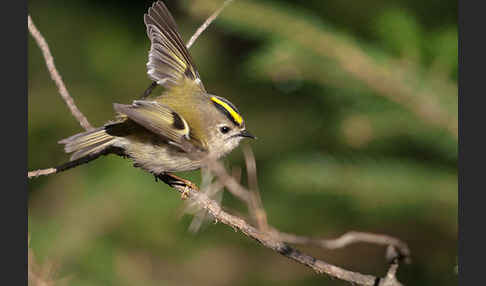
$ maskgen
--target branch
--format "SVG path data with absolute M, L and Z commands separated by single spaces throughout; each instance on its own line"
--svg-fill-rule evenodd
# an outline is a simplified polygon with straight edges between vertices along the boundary
M 266 213 L 263 207 L 262 202 L 258 188 L 258 184 L 256 170 L 256 163 L 254 155 L 249 145 L 244 145 L 243 149 L 248 175 L 248 179 L 250 190 L 246 193 L 249 198 L 246 202 L 249 210 L 253 215 L 256 220 L 260 230 L 266 230 L 277 236 L 279 240 L 290 243 L 297 244 L 309 244 L 328 249 L 334 249 L 343 248 L 351 244 L 361 242 L 395 247 L 398 253 L 390 259 L 400 257 L 405 258 L 405 262 L 410 263 L 410 251 L 407 244 L 396 238 L 386 235 L 362 232 L 350 231 L 335 239 L 323 239 L 300 236 L 294 234 L 281 232 L 274 228 L 268 226 Z M 222 173 L 220 169 L 219 176 L 227 176 L 228 174 Z
M 255 240 L 264 246 L 284 256 L 308 267 L 318 274 L 325 274 L 345 281 L 362 285 L 367 285 L 371 286 L 378 285 L 385 285 L 390 286 L 397 285 L 401 285 L 398 281 L 388 284 L 382 284 L 384 281 L 389 282 L 395 277 L 396 267 L 392 263 L 393 271 L 388 273 L 386 279 L 347 270 L 315 258 L 296 249 L 279 240 L 270 233 L 261 231 L 249 224 L 241 218 L 232 215 L 224 211 L 218 203 L 208 198 L 207 195 L 194 189 L 189 186 L 175 185 L 170 186 L 182 195 L 208 212 L 214 218 L 216 222 L 220 222 L 240 231 L 245 235 Z M 221 165 L 217 162 L 210 165 Z
M 57 169 L 55 168 L 49 168 L 45 169 L 41 169 L 33 171 L 29 171 L 28 174 L 28 178 L 34 178 L 40 176 L 53 174 L 57 172 Z
M 406 263 L 410 263 L 410 251 L 406 243 L 396 238 L 387 235 L 363 232 L 350 231 L 335 239 L 328 239 L 312 238 L 278 231 L 277 229 L 268 225 L 267 220 L 267 216 L 262 204 L 261 198 L 258 191 L 250 191 L 246 189 L 235 179 L 227 173 L 223 165 L 211 158 L 207 158 L 205 161 L 210 171 L 214 172 L 220 182 L 227 187 L 228 191 L 247 204 L 249 212 L 256 219 L 259 230 L 268 232 L 280 241 L 296 244 L 309 244 L 321 247 L 327 249 L 336 249 L 345 247 L 351 244 L 362 242 L 372 244 L 391 246 L 397 251 L 392 255 L 387 255 L 390 261 L 396 258 L 403 259 Z M 254 157 L 250 147 L 245 145 L 243 148 L 248 172 L 248 177 L 250 182 L 254 180 L 252 184 L 256 187 L 256 165 Z
M 200 35 L 219 15 L 226 6 L 230 4 L 233 0 L 226 0 L 220 8 L 219 8 L 209 17 L 206 20 L 196 31 L 189 40 L 186 45 L 187 49 L 189 49 Z
M 386 235 L 362 232 L 351 231 L 346 233 L 335 239 L 327 239 L 311 238 L 303 236 L 298 236 L 294 234 L 286 233 L 273 229 L 277 236 L 283 241 L 295 244 L 308 244 L 313 245 L 327 249 L 339 249 L 355 243 L 368 243 L 395 247 L 398 253 L 396 256 L 404 258 L 407 263 L 409 262 L 410 251 L 406 243 L 396 238 Z
M 250 213 L 252 214 L 257 223 L 258 229 L 267 231 L 269 229 L 267 215 L 263 207 L 263 205 L 259 191 L 258 186 L 257 174 L 256 167 L 256 161 L 254 155 L 250 146 L 246 144 L 243 146 L 243 150 L 248 177 L 249 191 L 249 201 L 247 202 Z
M 385 277 L 380 279 L 380 280 L 377 284 L 377 285 L 382 286 L 401 286 L 402 284 L 398 281 L 396 277 L 396 273 L 398 269 L 399 263 L 398 264 L 398 259 L 394 259 L 390 265 L 390 266 Z
M 31 34 L 36 41 L 43 54 L 46 64 L 48 70 L 50 74 L 52 79 L 56 84 L 58 88 L 59 93 L 66 103 L 72 114 L 76 118 L 80 124 L 85 130 L 89 130 L 93 129 L 93 128 L 86 118 L 76 106 L 73 99 L 70 95 L 63 82 L 61 77 L 56 68 L 54 64 L 54 60 L 51 54 L 47 43 L 39 31 L 34 24 L 29 14 L 28 16 L 28 28 Z

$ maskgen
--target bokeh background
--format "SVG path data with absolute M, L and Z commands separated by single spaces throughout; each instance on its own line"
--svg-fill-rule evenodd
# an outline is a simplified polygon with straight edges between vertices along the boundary
M 398 278 L 407 285 L 457 285 L 457 1 L 381 0 L 358 1 L 342 0 L 277 1 L 235 0 L 198 40 L 190 50 L 207 89 L 212 93 L 229 98 L 244 115 L 249 129 L 259 137 L 251 143 L 256 157 L 262 199 L 271 224 L 283 231 L 318 237 L 335 237 L 349 230 L 369 231 L 394 235 L 409 243 L 412 253 L 412 264 L 399 267 Z M 178 194 L 121 158 L 110 156 L 64 173 L 29 181 L 29 224 L 30 246 L 37 266 L 56 282 L 65 282 L 69 285 L 349 285 L 343 282 L 315 275 L 312 271 L 277 254 L 221 224 L 206 224 L 196 235 L 188 231 L 192 216 L 183 213 L 184 206 Z M 128 103 L 139 96 L 150 83 L 145 67 L 149 43 L 142 18 L 152 1 L 87 1 L 29 0 L 29 13 L 49 44 L 57 67 L 77 104 L 93 125 L 99 126 L 113 117 L 112 102 Z M 60 165 L 69 159 L 57 141 L 83 130 L 68 111 L 46 69 L 40 50 L 29 35 L 28 50 L 28 170 Z M 352 270 L 382 276 L 386 270 L 383 247 L 359 244 L 341 250 L 327 251 L 313 247 L 299 247 L 324 260 Z M 166 0 L 186 41 L 208 15 L 222 4 L 222 0 Z M 245 216 L 245 206 L 225 192 L 222 204 L 231 212 Z M 225 160 L 228 166 L 245 166 L 242 154 L 239 148 Z M 182 175 L 199 184 L 200 172 L 190 172 Z

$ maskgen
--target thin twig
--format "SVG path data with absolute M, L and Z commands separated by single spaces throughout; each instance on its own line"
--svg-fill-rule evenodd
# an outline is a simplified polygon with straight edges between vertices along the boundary
M 399 265 L 398 259 L 394 259 L 391 263 L 386 275 L 384 278 L 380 278 L 380 280 L 378 284 L 380 286 L 402 286 L 402 284 L 397 280 L 396 275 Z
M 205 163 L 210 171 L 214 173 L 217 177 L 220 182 L 226 187 L 228 191 L 238 198 L 244 202 L 249 205 L 251 200 L 249 191 L 245 188 L 233 177 L 228 174 L 225 169 L 223 165 L 216 161 L 212 160 L 208 157 L 205 161 Z
M 281 240 L 289 243 L 298 244 L 308 244 L 318 246 L 327 249 L 335 249 L 342 248 L 355 243 L 365 243 L 383 245 L 387 246 L 392 245 L 398 250 L 400 256 L 403 256 L 407 261 L 410 255 L 410 251 L 406 243 L 396 238 L 386 235 L 362 232 L 351 231 L 346 233 L 335 239 L 322 239 L 306 237 L 288 233 L 280 232 L 274 229 L 274 231 Z
M 70 95 L 63 82 L 61 77 L 56 68 L 54 64 L 54 60 L 51 54 L 47 43 L 44 38 L 34 24 L 29 14 L 28 16 L 28 28 L 31 34 L 36 41 L 43 54 L 47 67 L 52 79 L 56 84 L 58 88 L 59 93 L 66 103 L 72 114 L 76 118 L 80 124 L 85 130 L 89 130 L 93 129 L 93 128 L 86 118 L 76 106 L 73 99 Z
M 57 172 L 57 169 L 55 168 L 49 168 L 45 169 L 41 169 L 33 171 L 29 171 L 28 174 L 28 178 L 34 178 L 40 176 L 53 174 Z
M 251 148 L 247 143 L 242 148 L 243 150 L 248 177 L 249 193 L 250 200 L 249 201 L 249 209 L 251 213 L 255 219 L 257 223 L 258 229 L 264 231 L 268 230 L 268 226 L 267 215 L 263 207 L 263 204 L 260 195 L 258 187 L 257 173 L 256 166 L 256 161 L 253 152 Z
M 234 0 L 227 0 L 222 4 L 223 5 L 219 8 L 209 17 L 206 20 L 196 31 L 189 40 L 186 45 L 187 49 L 189 49 L 204 30 L 216 19 L 226 6 L 232 2 Z
M 201 168 L 201 178 L 200 192 L 204 193 L 211 199 L 221 203 L 222 199 L 222 194 L 224 186 L 219 180 L 213 181 L 214 177 L 212 173 L 205 168 Z M 209 214 L 198 206 L 193 202 L 189 200 L 184 208 L 184 210 L 181 215 L 185 213 L 192 214 L 193 216 L 192 220 L 188 228 L 193 234 L 199 231 L 199 230 L 206 221 L 213 221 Z

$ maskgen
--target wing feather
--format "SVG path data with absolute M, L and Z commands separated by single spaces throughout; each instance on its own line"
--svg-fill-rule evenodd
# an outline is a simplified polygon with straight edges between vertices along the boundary
M 168 139 L 170 143 L 180 147 L 185 146 L 190 139 L 189 135 L 190 131 L 188 124 L 181 116 L 170 108 L 157 102 L 138 100 L 131 105 L 117 104 L 115 102 L 114 107 L 115 111 L 125 115 L 133 121 L 165 139 Z
M 180 35 L 177 31 L 176 23 L 165 5 L 162 1 L 156 1 L 144 16 L 144 20 L 147 30 L 147 35 L 151 42 L 151 47 L 149 53 L 149 58 L 147 64 L 147 73 L 152 80 L 163 86 L 168 87 L 175 85 L 192 84 L 204 93 L 205 89 L 193 61 L 182 40 Z

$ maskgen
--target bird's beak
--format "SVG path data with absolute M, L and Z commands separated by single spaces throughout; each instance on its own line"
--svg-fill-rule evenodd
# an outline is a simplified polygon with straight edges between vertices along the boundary
M 257 137 L 256 137 L 246 130 L 242 130 L 244 131 L 241 131 L 238 135 L 242 137 L 247 137 L 253 139 L 257 139 Z

